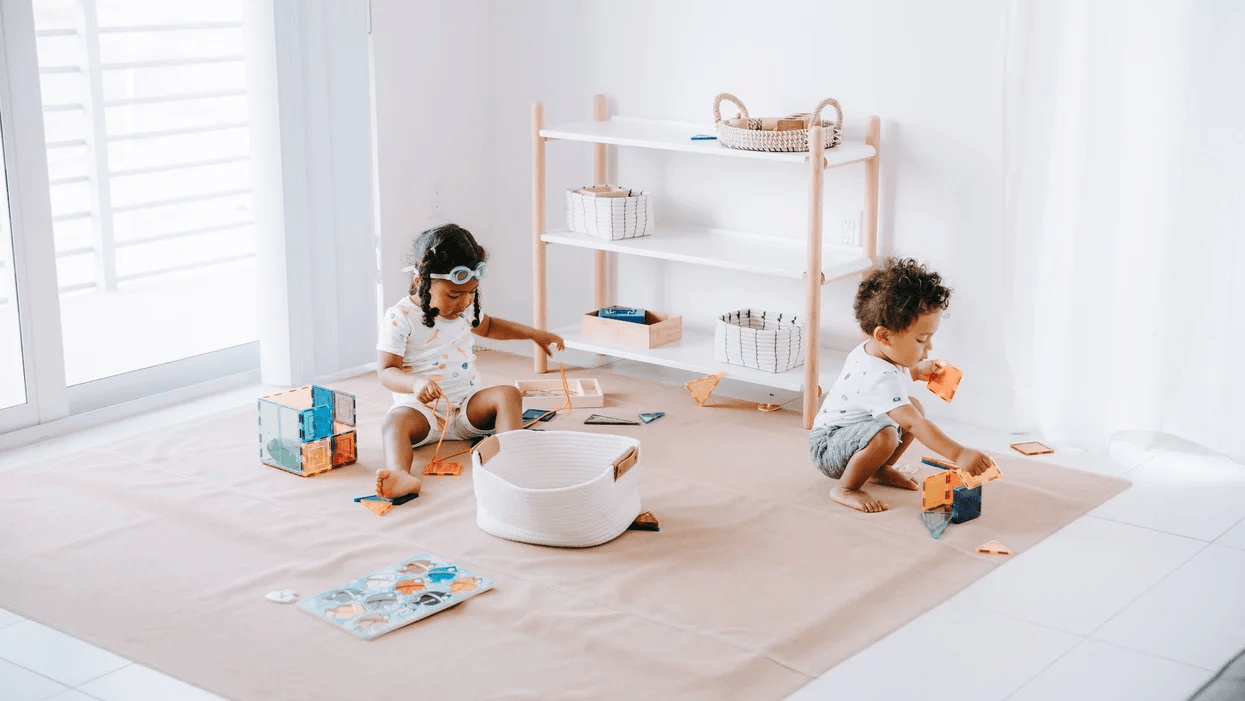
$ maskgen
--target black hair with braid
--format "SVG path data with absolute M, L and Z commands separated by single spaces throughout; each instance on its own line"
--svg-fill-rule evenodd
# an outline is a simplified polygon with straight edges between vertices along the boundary
M 860 284 L 854 304 L 855 315 L 863 331 L 870 336 L 878 326 L 896 332 L 902 332 L 915 323 L 921 314 L 947 309 L 952 290 L 944 285 L 939 274 L 928 270 L 926 266 L 911 258 L 888 258 L 882 266 L 869 272 Z
M 487 252 L 477 242 L 469 231 L 455 224 L 447 224 L 421 232 L 415 239 L 410 263 L 416 267 L 416 276 L 411 283 L 409 294 L 419 298 L 424 317 L 423 322 L 426 327 L 433 327 L 440 310 L 431 306 L 431 274 L 447 274 L 456 266 L 465 266 L 473 270 L 481 263 L 487 261 Z M 474 300 L 474 317 L 471 325 L 476 328 L 481 320 L 480 290 L 476 289 Z

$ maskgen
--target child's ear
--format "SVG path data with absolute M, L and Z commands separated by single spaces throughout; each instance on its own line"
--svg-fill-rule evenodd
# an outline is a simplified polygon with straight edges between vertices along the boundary
M 889 340 L 891 335 L 889 330 L 882 326 L 876 326 L 871 336 L 872 338 L 879 343 L 885 346 L 889 346 Z

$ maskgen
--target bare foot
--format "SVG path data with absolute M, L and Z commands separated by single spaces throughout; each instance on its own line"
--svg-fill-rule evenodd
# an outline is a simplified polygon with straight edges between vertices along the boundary
M 379 469 L 376 474 L 376 495 L 386 498 L 394 498 L 417 493 L 421 490 L 421 479 L 404 472 L 393 471 L 386 469 Z
M 836 486 L 830 491 L 830 498 L 839 503 L 866 513 L 880 512 L 888 509 L 888 505 L 871 497 L 868 493 L 862 490 L 849 490 Z
M 893 466 L 887 465 L 880 468 L 869 481 L 882 485 L 915 491 L 919 489 L 918 483 L 913 479 L 899 472 Z

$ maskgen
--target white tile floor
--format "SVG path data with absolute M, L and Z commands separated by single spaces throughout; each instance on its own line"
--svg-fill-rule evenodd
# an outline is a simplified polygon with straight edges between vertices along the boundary
M 790 701 L 830 699 L 1078 700 L 1181 701 L 1245 646 L 1245 475 L 1245 466 L 1220 459 L 1162 450 L 1147 452 L 1124 445 L 1107 453 L 1063 450 L 1037 459 L 1085 470 L 1127 477 L 1135 486 L 1036 546 L 1010 560 L 966 590 L 823 675 L 790 697 Z M 0 698 L 4 701 L 210 701 L 218 697 L 0 609 Z M 4 462 L 12 465 L 166 422 L 171 423 L 253 399 L 256 390 L 247 389 L 10 452 Z M 963 442 L 997 451 L 1025 437 L 945 422 L 943 428 Z M 619 362 L 610 369 L 659 379 L 660 374 Z M 753 398 L 739 388 L 723 387 L 720 391 Z

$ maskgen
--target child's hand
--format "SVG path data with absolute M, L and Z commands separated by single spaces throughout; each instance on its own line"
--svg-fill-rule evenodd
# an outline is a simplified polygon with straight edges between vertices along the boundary
M 925 360 L 912 367 L 912 376 L 915 381 L 928 381 L 940 372 L 945 364 L 944 360 L 936 359 L 938 360 Z
M 980 451 L 969 448 L 964 448 L 956 458 L 955 462 L 958 467 L 973 476 L 979 475 L 987 470 L 994 464 L 992 460 Z
M 552 352 L 549 346 L 556 345 L 559 351 L 564 350 L 565 348 L 563 339 L 555 334 L 545 331 L 537 331 L 533 336 L 532 340 L 545 352 L 547 356 L 552 356 Z
M 413 380 L 411 393 L 416 395 L 418 401 L 424 404 L 429 404 L 442 396 L 442 392 L 436 381 L 439 377 L 435 379 L 416 377 Z

